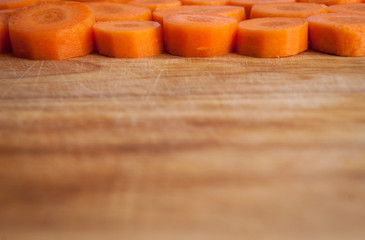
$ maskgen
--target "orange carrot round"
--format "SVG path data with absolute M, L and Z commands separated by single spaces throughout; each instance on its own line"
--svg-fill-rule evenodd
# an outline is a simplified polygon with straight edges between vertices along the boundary
M 0 53 L 10 52 L 10 42 L 9 37 L 8 22 L 9 16 L 2 14 L 0 14 Z
M 352 4 L 341 4 L 329 6 L 328 10 L 332 13 L 339 13 L 358 14 L 365 14 L 365 3 L 354 3 Z
M 84 4 L 76 2 L 56 1 L 41 1 L 37 3 L 13 13 L 9 21 L 9 27 L 10 37 L 14 55 L 18 57 L 33 59 L 65 59 L 85 55 L 93 51 L 92 26 L 96 21 L 91 10 Z
M 190 14 L 211 15 L 219 15 L 224 16 L 231 17 L 235 18 L 239 22 L 246 19 L 245 16 L 245 11 L 243 7 L 233 6 L 203 6 L 193 5 L 191 6 L 181 6 L 169 8 L 157 8 L 153 13 L 153 19 L 161 24 L 163 24 L 163 17 L 173 14 Z
M 329 13 L 325 14 L 314 15 L 308 18 L 309 24 L 309 38 L 311 42 L 311 48 L 314 50 L 337 55 L 344 56 L 365 56 L 365 15 L 361 15 L 341 13 Z
M 237 6 L 241 6 L 245 8 L 246 14 L 246 18 L 249 18 L 252 6 L 257 4 L 276 3 L 284 3 L 295 2 L 295 0 L 229 0 L 228 4 L 231 5 Z
M 229 0 L 181 0 L 182 4 L 185 5 L 225 5 L 227 4 Z
M 254 5 L 251 10 L 250 19 L 256 18 L 271 17 L 297 17 L 306 18 L 312 15 L 316 14 L 327 13 L 328 9 L 326 5 L 313 3 L 272 3 L 270 4 L 264 4 Z
M 236 48 L 237 53 L 250 56 L 264 58 L 283 57 L 295 55 L 307 49 L 308 41 L 308 21 L 302 18 L 296 18 L 276 17 L 274 18 L 258 18 L 245 21 L 238 24 Z
M 137 6 L 146 7 L 153 11 L 157 8 L 164 7 L 176 7 L 181 5 L 182 4 L 181 1 L 177 0 L 131 0 L 128 4 L 136 5 Z
M 175 55 L 186 57 L 210 57 L 223 55 L 229 53 L 233 47 L 237 24 L 237 20 L 233 18 L 229 17 L 214 15 L 209 15 L 175 14 L 164 17 L 163 22 L 165 38 L 165 48 L 168 53 Z
M 28 6 L 40 0 L 1 0 L 0 3 L 0 9 L 8 9 L 19 8 L 23 7 Z
M 96 21 L 101 21 L 124 20 L 152 20 L 151 10 L 147 8 L 134 6 L 128 4 L 109 2 L 85 2 L 91 9 L 94 13 Z
M 356 3 L 360 3 L 363 1 L 361 0 L 297 0 L 297 2 L 309 2 L 313 3 L 324 4 L 330 6 L 330 5 L 343 4 Z
M 97 51 L 101 54 L 108 56 L 120 58 L 138 58 L 154 56 L 163 52 L 162 29 L 159 23 L 151 21 L 137 20 L 129 20 L 125 21 L 119 21 L 97 22 L 93 27 L 94 35 Z

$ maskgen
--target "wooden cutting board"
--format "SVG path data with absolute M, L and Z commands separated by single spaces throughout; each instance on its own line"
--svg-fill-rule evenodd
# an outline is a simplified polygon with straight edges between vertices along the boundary
M 113 59 L 94 54 L 65 61 L 33 61 L 18 59 L 8 55 L 0 55 L 0 240 L 37 239 L 121 239 L 186 240 L 245 239 L 321 239 L 365 239 L 365 58 L 349 58 L 332 56 L 313 52 L 307 52 L 294 57 L 274 59 L 257 59 L 232 54 L 221 57 L 202 59 L 183 58 L 164 55 L 146 59 Z

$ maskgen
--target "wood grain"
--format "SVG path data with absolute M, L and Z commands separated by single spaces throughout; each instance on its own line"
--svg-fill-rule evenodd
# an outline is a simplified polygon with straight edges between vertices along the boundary
M 154 239 L 158 240 L 173 239 L 205 240 L 226 239 L 344 239 L 359 240 L 365 237 L 365 58 L 344 58 L 312 52 L 307 52 L 294 57 L 275 59 L 257 59 L 232 54 L 222 57 L 203 59 L 182 58 L 164 55 L 146 59 L 116 59 L 103 57 L 95 54 L 65 61 L 32 61 L 15 58 L 9 55 L 0 55 L 0 240 L 35 239 Z

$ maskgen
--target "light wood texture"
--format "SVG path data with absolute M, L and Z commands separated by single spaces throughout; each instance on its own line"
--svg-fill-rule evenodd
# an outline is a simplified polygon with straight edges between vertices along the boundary
M 332 56 L 313 52 L 306 52 L 294 57 L 275 59 L 261 59 L 239 56 L 234 54 L 208 59 L 187 59 L 165 55 L 144 59 L 113 59 L 94 54 L 65 61 L 32 61 L 19 59 L 6 55 L 0 55 L 0 240 L 37 239 L 127 239 L 178 240 L 253 239 L 321 239 L 365 239 L 365 58 L 349 58 Z

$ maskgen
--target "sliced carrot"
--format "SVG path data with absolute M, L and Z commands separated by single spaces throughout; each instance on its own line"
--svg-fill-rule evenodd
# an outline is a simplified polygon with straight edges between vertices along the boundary
M 162 29 L 160 24 L 152 21 L 134 20 L 129 20 L 127 21 L 119 21 L 97 22 L 93 27 L 97 51 L 101 54 L 108 56 L 122 58 L 138 58 L 154 56 L 163 52 Z
M 91 10 L 84 4 L 76 2 L 56 1 L 41 1 L 28 7 L 22 9 L 13 13 L 9 21 L 9 27 L 10 37 L 14 55 L 18 57 L 33 59 L 65 59 L 85 55 L 93 51 L 92 26 L 96 21 Z
M 245 21 L 238 24 L 237 38 L 236 47 L 237 53 L 250 56 L 264 58 L 282 57 L 295 55 L 307 49 L 308 41 L 308 24 L 307 20 L 300 18 L 274 17 L 276 18 L 258 18 Z
M 17 8 L 15 9 L 4 9 L 0 10 L 0 14 L 4 14 L 8 16 L 11 16 L 13 12 L 21 8 Z
M 181 0 L 183 5 L 224 5 L 228 4 L 228 1 L 230 0 Z
M 339 13 L 358 14 L 365 14 L 365 3 L 354 3 L 352 4 L 341 4 L 329 6 L 328 10 L 332 13 Z
M 249 18 L 252 6 L 257 4 L 276 3 L 284 3 L 295 2 L 295 0 L 229 0 L 228 4 L 231 5 L 237 6 L 241 6 L 245 8 L 246 14 L 246 18 Z
M 365 15 L 361 15 L 341 13 L 329 13 L 325 14 L 314 15 L 308 18 L 309 24 L 309 38 L 311 42 L 311 48 L 314 50 L 337 55 L 344 56 L 365 56 Z
M 131 0 L 131 1 L 127 3 L 130 4 L 138 6 L 146 7 L 153 11 L 157 8 L 166 7 L 176 7 L 181 5 L 182 4 L 181 1 L 177 0 Z
M 172 14 L 174 15 L 169 15 L 163 18 L 163 22 L 165 42 L 165 48 L 168 53 L 175 55 L 186 57 L 210 57 L 223 55 L 229 53 L 233 47 L 237 24 L 237 20 L 233 18 L 229 17 L 213 15 Z
M 328 9 L 326 5 L 322 4 L 310 3 L 272 3 L 270 4 L 262 4 L 254 5 L 251 10 L 250 19 L 256 18 L 271 17 L 300 17 L 305 18 L 315 14 L 327 13 Z
M 10 43 L 8 26 L 8 22 L 9 16 L 2 14 L 0 14 L 0 53 L 10 52 Z
M 173 14 L 190 14 L 211 15 L 219 15 L 224 16 L 231 17 L 235 18 L 239 22 L 246 19 L 245 16 L 245 11 L 243 7 L 233 6 L 202 6 L 194 5 L 192 6 L 181 6 L 169 8 L 157 8 L 153 13 L 153 19 L 161 24 L 163 24 L 163 17 Z
M 297 2 L 310 2 L 314 3 L 323 4 L 330 6 L 330 5 L 343 4 L 356 3 L 360 3 L 363 1 L 361 0 L 297 0 Z
M 40 0 L 1 0 L 0 3 L 0 9 L 8 9 L 19 8 L 23 7 L 28 6 Z
M 151 10 L 147 8 L 134 6 L 128 4 L 108 2 L 85 2 L 91 9 L 94 13 L 96 21 L 101 21 L 124 20 L 152 20 Z

